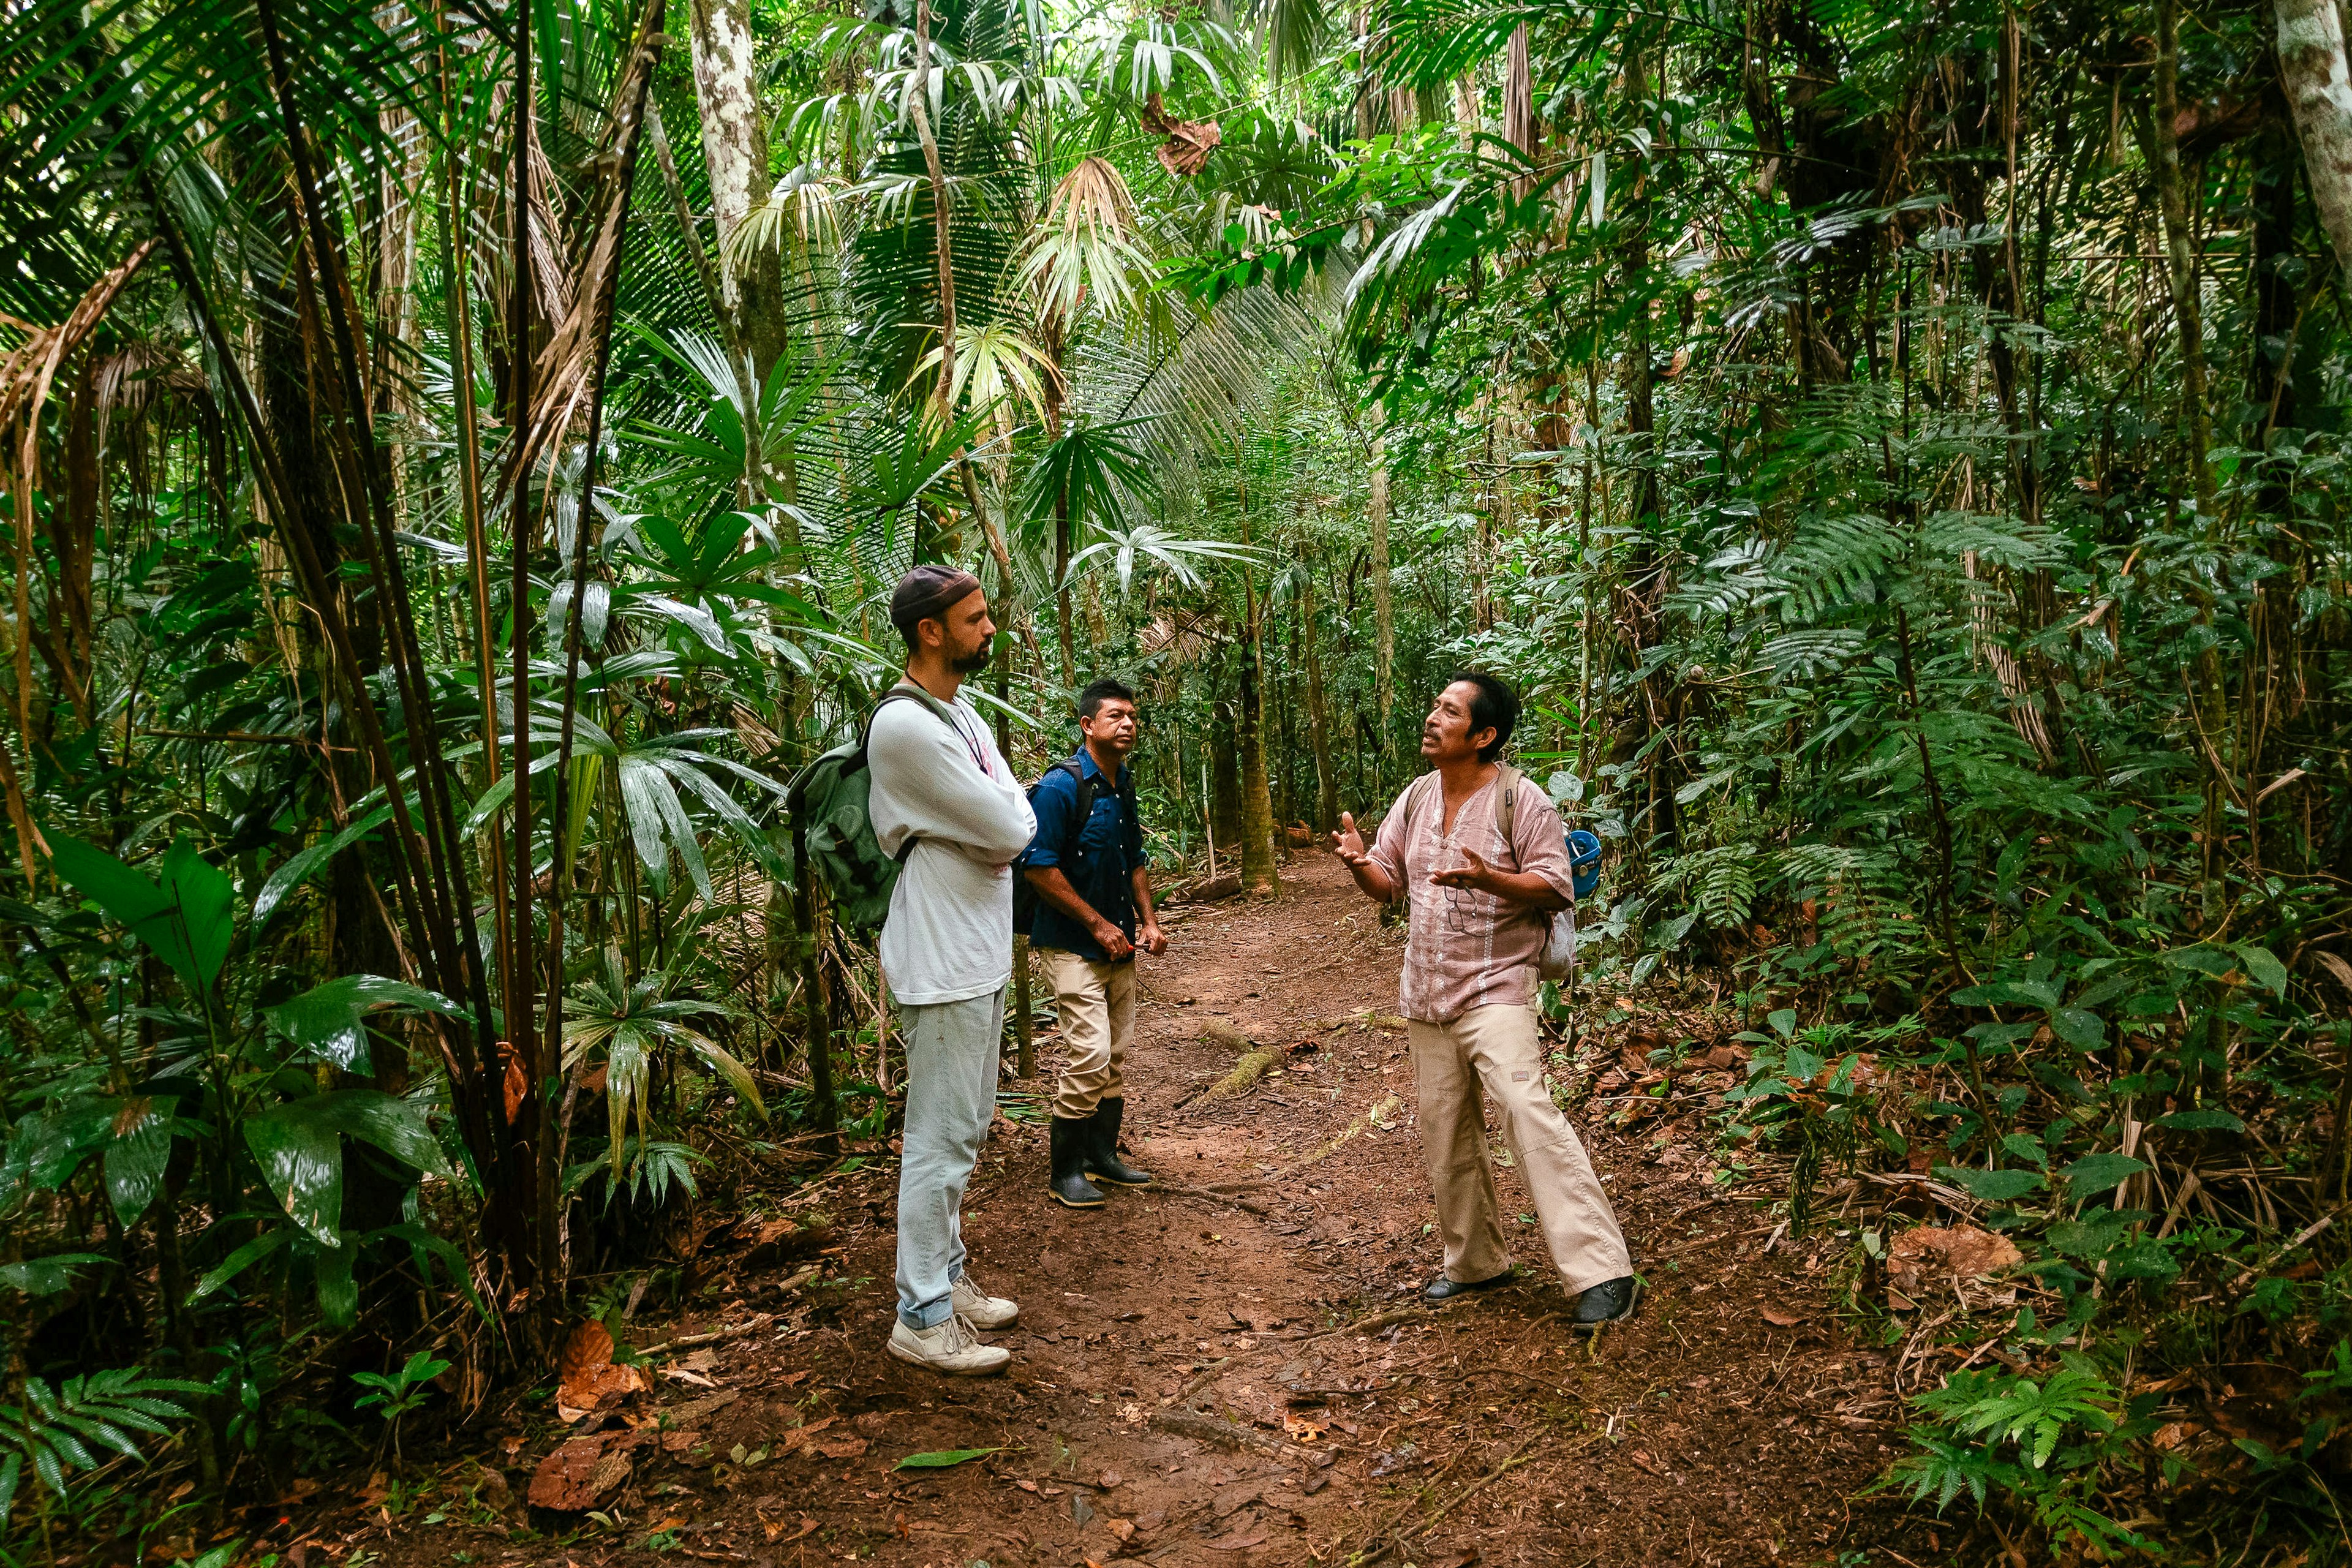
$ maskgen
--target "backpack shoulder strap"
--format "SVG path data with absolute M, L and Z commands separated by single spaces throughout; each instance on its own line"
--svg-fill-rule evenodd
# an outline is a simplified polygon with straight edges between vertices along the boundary
M 1076 786 L 1077 803 L 1062 852 L 1065 858 L 1079 851 L 1080 838 L 1091 816 L 1093 806 L 1099 792 L 1100 775 L 1089 781 L 1076 758 L 1071 757 L 1056 764 L 1057 770 L 1068 773 Z
M 1525 775 L 1509 764 L 1501 764 L 1498 769 L 1497 790 L 1496 804 L 1496 826 L 1502 843 L 1515 868 L 1518 866 L 1515 837 L 1516 795 L 1525 782 Z

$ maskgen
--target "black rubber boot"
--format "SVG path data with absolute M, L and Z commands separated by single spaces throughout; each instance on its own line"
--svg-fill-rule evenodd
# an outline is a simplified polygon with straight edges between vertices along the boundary
M 1100 1100 L 1092 1118 L 1085 1124 L 1090 1131 L 1086 1152 L 1085 1173 L 1093 1180 L 1124 1187 L 1140 1187 L 1151 1184 L 1151 1174 L 1124 1163 L 1118 1154 L 1117 1144 L 1123 1115 L 1124 1098 L 1106 1098 Z
M 1050 1125 L 1050 1196 L 1055 1202 L 1071 1208 L 1091 1208 L 1104 1205 L 1104 1194 L 1087 1181 L 1085 1172 L 1093 1121 L 1053 1117 Z

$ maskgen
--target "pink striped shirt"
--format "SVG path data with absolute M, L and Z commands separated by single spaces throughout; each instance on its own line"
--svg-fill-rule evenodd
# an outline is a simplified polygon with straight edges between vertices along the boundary
M 1506 847 L 1496 825 L 1499 770 L 1457 809 L 1452 834 L 1444 832 L 1443 787 L 1435 773 L 1423 774 L 1403 792 L 1380 825 L 1369 858 L 1403 889 L 1408 907 L 1408 943 L 1402 972 L 1400 1010 L 1408 1019 L 1447 1024 L 1477 1005 L 1530 1004 L 1549 922 L 1537 910 L 1480 891 L 1431 882 L 1431 872 L 1465 864 L 1460 849 L 1472 848 L 1496 870 L 1538 874 L 1565 897 L 1572 897 L 1572 875 L 1561 819 L 1540 786 L 1523 776 L 1517 787 L 1512 817 L 1514 844 Z

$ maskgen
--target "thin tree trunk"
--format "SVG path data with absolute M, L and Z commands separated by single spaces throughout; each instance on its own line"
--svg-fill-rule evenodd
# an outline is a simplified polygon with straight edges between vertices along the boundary
M 1307 705 L 1310 744 L 1315 763 L 1318 784 L 1316 827 L 1318 833 L 1333 831 L 1339 816 L 1339 785 L 1330 742 L 1330 724 L 1321 668 L 1314 612 L 1312 574 L 1303 575 L 1297 607 L 1307 685 Z
M 1394 655 L 1394 625 L 1389 535 L 1391 496 L 1384 436 L 1375 436 L 1372 441 L 1369 509 L 1370 570 L 1375 624 L 1375 676 L 1381 752 L 1387 751 L 1389 727 L 1394 704 L 1393 668 Z
M 2183 422 L 2192 485 L 2201 513 L 2212 513 L 2215 489 L 2206 458 L 2210 447 L 2210 412 L 2207 406 L 2199 271 L 2177 132 L 2179 111 L 2179 0 L 2158 0 L 2154 132 L 2157 180 L 2166 242 L 2168 275 L 2181 349 Z M 2319 0 L 2332 16 L 2334 0 Z
M 1274 821 L 1265 756 L 1259 617 L 1253 590 L 1248 631 L 1242 648 L 1240 699 L 1236 726 L 1240 764 L 1241 808 L 1239 862 L 1243 884 L 1247 892 L 1270 894 L 1279 890 L 1278 874 L 1274 849 Z

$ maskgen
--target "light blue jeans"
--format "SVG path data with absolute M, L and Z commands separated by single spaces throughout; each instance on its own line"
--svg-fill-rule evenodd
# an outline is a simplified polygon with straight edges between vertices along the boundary
M 993 1116 L 1003 1019 L 1003 991 L 950 1003 L 904 1006 L 902 1029 L 907 1057 L 907 1094 L 898 1197 L 896 1280 L 900 1321 L 917 1330 L 933 1328 L 951 1317 L 951 1284 L 962 1275 L 967 1257 L 961 1237 L 961 1205 Z

